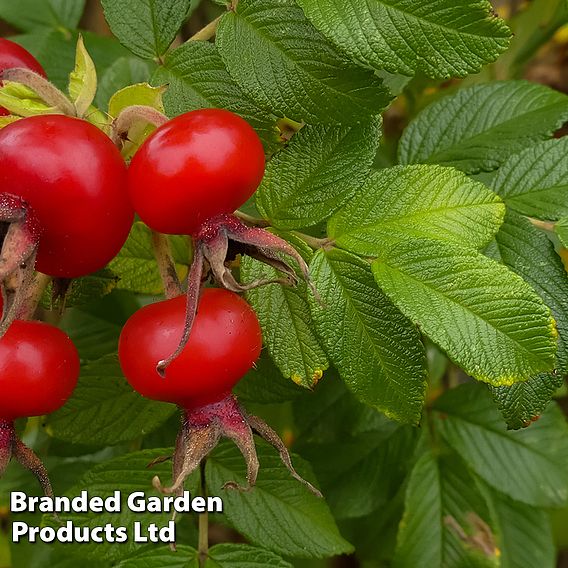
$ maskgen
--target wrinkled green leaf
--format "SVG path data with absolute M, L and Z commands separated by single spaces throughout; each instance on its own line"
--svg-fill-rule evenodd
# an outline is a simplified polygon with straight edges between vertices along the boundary
M 568 119 L 568 96 L 544 86 L 523 81 L 498 81 L 465 88 L 452 95 L 444 97 L 429 106 L 417 115 L 404 132 L 399 145 L 399 159 L 401 163 L 435 163 L 454 166 L 468 173 L 498 168 L 508 157 L 521 151 L 535 143 L 548 138 Z
M 512 212 L 508 212 L 504 223 L 496 237 L 495 243 L 490 248 L 491 256 L 499 260 L 518 274 L 532 286 L 552 312 L 559 336 L 555 374 L 545 373 L 533 377 L 526 382 L 507 387 L 492 387 L 493 394 L 510 428 L 519 428 L 527 425 L 540 415 L 554 393 L 563 383 L 562 375 L 568 371 L 568 279 L 563 265 L 548 237 L 525 218 Z
M 283 555 L 304 558 L 317 558 L 350 552 L 353 548 L 341 537 L 325 501 L 312 494 L 299 482 L 291 477 L 274 450 L 263 443 L 258 443 L 257 448 L 261 466 L 257 484 L 250 492 L 246 493 L 223 488 L 225 482 L 234 480 L 245 486 L 245 469 L 242 456 L 233 444 L 223 442 L 207 461 L 207 477 L 210 494 L 222 496 L 224 504 L 224 519 L 253 543 Z M 299 473 L 311 480 L 313 476 L 307 466 L 296 456 L 291 457 Z
M 227 543 L 216 545 L 209 550 L 208 558 L 205 564 L 205 568 L 263 568 L 267 567 L 274 568 L 292 568 L 292 565 L 272 552 L 245 544 Z
M 568 426 L 562 413 L 556 405 L 550 405 L 535 424 L 524 430 L 508 431 L 488 391 L 480 384 L 470 383 L 448 391 L 435 402 L 435 408 L 439 413 L 438 427 L 445 439 L 473 470 L 491 486 L 515 500 L 537 507 L 559 507 L 568 500 L 568 480 L 566 473 L 568 466 Z
M 117 527 L 122 526 L 127 527 L 130 537 L 127 542 L 119 544 L 108 542 L 97 543 L 93 541 L 84 543 L 64 544 L 54 546 L 65 547 L 66 552 L 77 559 L 98 560 L 102 558 L 109 563 L 129 556 L 145 545 L 133 542 L 133 526 L 135 522 L 141 522 L 144 528 L 153 522 L 160 527 L 167 526 L 172 513 L 134 513 L 126 505 L 126 497 L 136 491 L 144 492 L 147 497 L 152 496 L 161 497 L 152 487 L 152 478 L 156 475 L 168 480 L 171 475 L 171 464 L 167 462 L 155 465 L 151 470 L 146 466 L 160 455 L 168 455 L 172 449 L 153 449 L 128 454 L 109 460 L 97 465 L 84 475 L 73 488 L 66 492 L 67 497 L 76 497 L 87 488 L 91 496 L 109 497 L 117 490 L 122 494 L 122 505 L 120 513 L 103 512 L 99 513 L 92 512 L 79 514 L 61 513 L 60 517 L 63 522 L 70 520 L 78 527 L 104 527 L 107 523 Z M 43 523 L 58 528 L 60 524 L 50 515 L 45 515 Z
M 568 139 L 562 138 L 543 142 L 510 157 L 499 169 L 491 184 L 492 189 L 502 197 L 508 206 L 522 214 L 543 219 L 556 220 L 563 216 L 568 215 Z
M 111 262 L 109 266 L 120 278 L 117 287 L 139 293 L 152 294 L 157 294 L 163 289 L 163 285 L 153 252 L 151 230 L 141 222 L 135 222 L 132 228 L 128 239 L 118 255 Z M 188 253 L 189 244 L 186 237 L 175 236 L 168 237 L 172 246 L 172 252 L 178 274 L 182 279 L 186 274 L 189 262 Z
M 380 141 L 380 119 L 376 118 L 368 124 L 349 127 L 325 126 L 305 126 L 293 137 L 289 146 L 274 156 L 267 166 L 264 178 L 256 194 L 256 203 L 259 210 L 275 226 L 282 229 L 298 229 L 314 225 L 330 216 L 355 194 L 368 175 Z
M 235 10 L 225 15 L 220 23 L 216 38 L 216 44 L 230 74 L 243 89 L 261 106 L 282 116 L 309 123 L 327 122 L 344 123 L 368 119 L 369 114 L 378 114 L 389 104 L 390 96 L 380 80 L 369 71 L 353 65 L 339 54 L 312 26 L 292 0 L 241 0 Z
M 136 554 L 119 562 L 115 568 L 162 568 L 166 566 L 169 568 L 199 568 L 199 562 L 197 550 L 191 547 L 177 544 L 176 551 L 172 551 L 169 547 L 161 547 L 157 548 L 153 546 L 149 549 Z
M 311 300 L 312 314 L 318 333 L 324 342 L 330 357 L 348 387 L 362 401 L 382 411 L 389 417 L 408 422 L 417 423 L 421 415 L 424 398 L 426 365 L 425 352 L 418 331 L 398 310 L 377 287 L 368 265 L 353 255 L 339 250 L 333 250 L 327 253 L 320 251 L 315 255 L 310 267 L 315 286 L 321 296 L 322 303 Z
M 167 55 L 163 65 L 157 70 L 152 79 L 154 85 L 169 85 L 164 97 L 165 112 L 170 116 L 175 116 L 195 109 L 215 107 L 228 109 L 240 115 L 254 127 L 266 146 L 274 145 L 278 139 L 275 127 L 276 118 L 271 111 L 263 111 L 240 89 L 227 72 L 214 44 L 200 41 L 189 41 Z
M 285 377 L 293 380 L 297 384 L 311 389 L 322 377 L 329 364 L 328 360 L 319 339 L 315 334 L 313 321 L 310 312 L 307 299 L 308 290 L 305 282 L 299 282 L 295 288 L 276 284 L 272 284 L 255 288 L 247 293 L 247 298 L 257 313 L 262 329 L 264 343 L 276 365 Z M 257 280 L 278 278 L 282 276 L 278 271 L 253 259 L 245 257 L 241 263 L 241 281 L 250 282 Z
M 81 358 L 87 360 L 93 360 L 117 351 L 118 339 L 123 326 L 132 313 L 140 307 L 139 303 L 132 296 L 125 292 L 116 290 L 99 300 L 66 311 L 61 319 L 60 324 L 63 329 L 72 339 L 79 351 Z
M 305 390 L 288 379 L 283 376 L 281 371 L 276 366 L 268 354 L 264 349 L 260 357 L 255 364 L 254 368 L 249 371 L 239 382 L 234 389 L 234 391 L 239 400 L 246 405 L 248 403 L 273 404 L 292 400 L 299 397 Z
M 451 241 L 478 248 L 485 246 L 498 230 L 504 214 L 504 206 L 497 197 L 483 185 L 450 168 L 420 165 L 383 169 L 373 172 L 358 192 L 357 196 L 332 218 L 328 224 L 328 235 L 341 247 L 365 256 L 373 256 L 390 243 L 414 237 L 424 237 Z
M 70 442 L 88 444 L 113 445 L 123 441 L 128 441 L 147 434 L 164 422 L 176 411 L 175 406 L 146 399 L 134 391 L 123 376 L 118 360 L 113 354 L 90 363 L 82 368 L 79 382 L 72 396 L 63 407 L 48 417 L 47 426 L 49 433 L 56 437 Z
M 37 58 L 44 68 L 50 81 L 64 91 L 67 87 L 69 75 L 74 66 L 75 49 L 78 37 L 78 31 L 69 32 L 58 29 L 39 28 L 30 33 L 12 38 L 28 50 Z M 95 64 L 99 76 L 119 58 L 130 54 L 116 39 L 97 35 L 83 30 L 82 35 L 87 49 Z
M 311 443 L 303 444 L 300 450 L 303 456 L 308 458 L 322 486 L 323 491 L 335 517 L 341 519 L 362 517 L 386 506 L 400 488 L 412 459 L 417 437 L 417 429 L 410 426 L 401 426 L 395 423 L 386 421 L 376 429 L 354 435 L 342 435 L 339 439 L 326 443 Z
M 64 297 L 55 302 L 53 296 L 53 283 L 49 284 L 44 292 L 41 301 L 42 306 L 48 309 L 62 308 L 63 307 L 68 308 L 85 304 L 109 294 L 117 285 L 119 279 L 118 276 L 108 269 L 103 269 L 92 274 L 86 276 L 73 279 Z
M 188 15 L 192 0 L 169 0 L 165 2 L 161 0 L 102 0 L 105 17 L 113 32 L 120 41 L 124 45 L 135 54 L 143 58 L 150 59 L 162 56 L 167 50 Z
M 486 568 L 499 566 L 498 555 L 494 540 L 492 522 L 485 495 L 481 491 L 478 483 L 461 461 L 451 455 L 437 457 L 429 451 L 420 458 L 411 474 L 406 493 L 404 517 L 401 522 L 393 564 L 393 568 L 410 568 L 416 566 L 427 566 L 431 568 Z
M 563 217 L 565 218 L 559 220 L 555 225 L 555 232 L 559 239 L 562 245 L 566 248 L 568 248 L 568 217 Z
M 511 34 L 505 23 L 492 14 L 490 2 L 470 0 L 415 0 L 411 2 L 404 0 L 339 0 L 331 3 L 324 0 L 298 0 L 306 15 L 324 36 L 360 64 L 412 76 L 417 69 L 432 77 L 462 76 L 479 71 L 484 64 L 494 61 L 508 45 Z
M 5 20 L 16 28 L 23 31 L 30 31 L 39 28 L 65 28 L 72 29 L 76 28 L 83 13 L 86 0 L 17 0 L 0 0 L 0 18 Z
M 290 564 L 272 552 L 245 544 L 227 543 L 215 545 L 208 550 L 207 558 L 204 564 L 204 568 L 264 568 L 269 566 L 275 568 L 291 568 Z M 197 551 L 193 547 L 177 545 L 175 553 L 168 548 L 150 549 L 120 562 L 116 568 L 164 568 L 199 568 L 199 559 Z
M 499 545 L 501 553 L 501 568 L 524 568 L 528 566 L 537 566 L 541 568 L 554 568 L 556 564 L 556 552 L 551 529 L 549 516 L 545 511 L 514 501 L 499 493 L 493 491 L 492 500 L 496 522 L 500 534 Z M 531 546 L 526 546 L 529 541 Z
M 374 275 L 380 287 L 407 317 L 418 324 L 419 328 L 445 351 L 451 359 L 473 377 L 497 386 L 508 385 L 527 379 L 539 372 L 552 370 L 556 348 L 556 330 L 549 310 L 530 286 L 510 270 L 470 248 L 427 239 L 416 239 L 402 242 L 385 251 L 372 265 Z

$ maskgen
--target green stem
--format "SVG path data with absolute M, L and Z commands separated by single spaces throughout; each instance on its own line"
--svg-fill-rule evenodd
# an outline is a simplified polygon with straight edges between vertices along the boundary
M 292 231 L 293 234 L 301 239 L 313 249 L 315 250 L 320 249 L 324 249 L 328 250 L 333 247 L 335 243 L 334 243 L 333 239 L 327 238 L 319 238 L 296 231 Z
M 199 530 L 198 543 L 198 550 L 199 566 L 202 568 L 204 567 L 208 556 L 209 540 L 208 530 L 209 526 L 208 512 L 206 508 L 205 512 L 199 515 L 199 522 L 198 526 Z M 205 471 L 206 465 L 206 459 L 203 459 L 200 465 L 200 493 L 202 497 L 207 498 L 206 475 Z
M 258 227 L 265 228 L 270 226 L 270 222 L 264 219 L 255 217 L 243 212 L 237 210 L 234 214 L 237 218 L 246 223 L 250 225 Z
M 0 528 L 0 568 L 11 568 L 12 564 L 10 542 L 8 531 Z
M 533 218 L 529 218 L 529 219 L 533 225 L 543 230 L 551 232 L 554 232 L 555 222 L 543 221 Z
M 220 15 L 200 30 L 190 37 L 188 41 L 206 41 L 213 38 L 215 35 L 220 21 L 223 15 Z

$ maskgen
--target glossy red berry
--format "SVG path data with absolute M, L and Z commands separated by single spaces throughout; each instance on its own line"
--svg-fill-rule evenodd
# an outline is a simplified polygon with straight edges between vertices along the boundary
M 55 277 L 77 277 L 93 272 L 104 267 L 118 252 L 127 238 L 133 219 L 133 212 L 126 190 L 127 168 L 118 150 L 104 133 L 88 122 L 61 115 L 42 115 L 19 120 L 0 130 L 0 187 L 2 192 L 22 198 L 30 207 L 39 224 L 41 233 L 37 262 L 37 269 Z
M 119 343 L 119 357 L 123 372 L 134 389 L 147 398 L 174 403 L 185 408 L 197 407 L 221 400 L 229 394 L 233 386 L 250 370 L 260 354 L 262 344 L 261 331 L 256 314 L 243 298 L 227 290 L 210 288 L 203 291 L 189 340 L 180 356 L 169 365 L 163 379 L 156 370 L 157 363 L 169 356 L 176 348 L 180 340 L 185 320 L 185 297 L 180 297 L 148 305 L 136 312 L 127 322 L 123 329 Z
M 46 73 L 40 64 L 28 51 L 16 43 L 4 38 L 0 38 L 0 75 L 5 69 L 16 68 L 26 68 L 46 77 Z M 0 116 L 10 114 L 6 109 L 0 107 Z
M 154 230 L 171 234 L 194 234 L 205 220 L 224 213 L 231 213 L 243 204 L 255 192 L 264 174 L 265 159 L 262 144 L 252 127 L 240 117 L 226 110 L 214 109 L 203 109 L 186 113 L 169 121 L 156 130 L 140 147 L 130 165 L 128 179 L 129 191 L 135 210 L 146 224 Z
M 0 340 L 0 420 L 9 421 L 23 417 L 44 415 L 53 412 L 62 406 L 72 394 L 78 379 L 80 363 L 77 351 L 73 343 L 65 333 L 56 327 L 41 322 L 23 321 L 16 320 Z

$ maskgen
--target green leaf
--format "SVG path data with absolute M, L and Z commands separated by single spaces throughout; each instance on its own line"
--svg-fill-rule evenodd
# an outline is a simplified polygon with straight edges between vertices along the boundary
M 292 568 L 290 564 L 272 552 L 246 544 L 227 543 L 215 545 L 208 550 L 207 557 L 204 564 L 204 568 L 264 568 L 269 566 L 273 568 Z M 168 548 L 152 548 L 120 562 L 116 568 L 162 568 L 166 566 L 170 568 L 200 568 L 199 559 L 197 551 L 193 547 L 177 545 L 175 553 Z
M 256 311 L 262 328 L 264 343 L 276 365 L 285 377 L 293 380 L 296 384 L 309 388 L 313 387 L 322 377 L 324 370 L 329 367 L 328 359 L 314 330 L 314 326 L 307 300 L 308 289 L 305 283 L 301 282 L 295 287 L 291 287 L 275 284 L 258 287 L 248 292 L 247 299 Z M 272 268 L 248 257 L 244 257 L 241 266 L 241 281 L 250 282 L 259 279 L 281 278 L 281 273 Z
M 272 552 L 245 544 L 225 543 L 215 545 L 209 550 L 205 568 L 292 568 L 292 565 Z
M 497 490 L 518 501 L 538 507 L 559 507 L 568 500 L 568 481 L 566 474 L 568 467 L 568 426 L 562 413 L 556 405 L 550 405 L 535 424 L 525 430 L 507 431 L 500 415 L 487 390 L 479 384 L 470 383 L 444 393 L 435 403 L 435 408 L 440 414 L 437 426 L 445 439 L 479 476 Z
M 256 104 L 245 94 L 229 75 L 214 43 L 198 41 L 190 41 L 167 54 L 163 65 L 157 70 L 152 79 L 152 83 L 158 85 L 169 85 L 164 97 L 165 112 L 170 116 L 175 116 L 195 109 L 215 107 L 228 109 L 240 115 L 253 126 L 267 147 L 275 144 L 277 136 L 275 127 L 276 117 L 272 112 L 260 110 Z
M 372 432 L 381 437 L 391 432 L 399 426 L 397 422 L 390 420 L 381 412 L 361 402 L 350 392 L 345 384 L 340 378 L 336 370 L 332 367 L 328 372 L 325 380 L 318 384 L 317 388 L 312 391 L 303 391 L 303 395 L 293 402 L 294 414 L 294 422 L 297 429 L 297 435 L 300 453 L 305 443 L 326 444 Z
M 412 76 L 418 69 L 433 78 L 463 77 L 469 73 L 478 72 L 484 64 L 494 61 L 508 46 L 511 34 L 506 24 L 491 13 L 490 2 L 470 0 L 438 0 L 434 2 L 423 0 L 411 2 L 403 0 L 371 0 L 364 2 L 357 0 L 341 0 L 331 3 L 324 0 L 298 0 L 306 15 L 324 36 L 361 65 Z
M 349 436 L 345 435 L 331 442 L 302 444 L 298 451 L 307 458 L 314 469 L 330 507 L 336 519 L 342 519 L 362 517 L 386 506 L 398 491 L 406 475 L 416 444 L 418 430 L 413 427 L 386 421 L 382 428 Z
M 163 568 L 165 565 L 168 568 L 199 568 L 199 562 L 197 550 L 189 546 L 181 545 L 176 545 L 176 551 L 172 551 L 169 547 L 163 547 L 157 548 L 154 546 L 121 561 L 116 566 L 116 568 Z
M 87 360 L 99 359 L 103 356 L 117 351 L 118 339 L 123 326 L 127 320 L 140 306 L 133 296 L 125 292 L 116 290 L 99 300 L 80 307 L 76 307 L 66 311 L 61 319 L 60 324 L 62 328 L 72 339 L 79 351 L 81 358 Z
M 239 382 L 233 390 L 240 402 L 247 403 L 272 404 L 289 401 L 299 397 L 305 391 L 299 386 L 284 377 L 265 350 L 263 350 L 261 356 L 257 361 L 254 367 Z
M 117 117 L 122 110 L 132 105 L 141 105 L 153 108 L 162 113 L 164 112 L 162 96 L 167 87 L 153 87 L 146 82 L 127 86 L 114 93 L 111 97 L 108 104 L 108 113 L 110 117 Z M 140 117 L 130 125 L 126 134 L 121 150 L 122 155 L 127 162 L 131 159 L 145 139 L 156 129 L 155 125 Z
M 223 488 L 227 481 L 234 480 L 242 485 L 246 484 L 244 463 L 241 455 L 233 444 L 223 442 L 207 461 L 207 477 L 210 494 L 222 496 L 224 504 L 224 517 L 226 521 L 253 543 L 257 544 L 283 555 L 304 558 L 320 558 L 350 552 L 353 548 L 341 537 L 325 501 L 315 496 L 303 485 L 291 477 L 274 450 L 263 443 L 256 445 L 261 465 L 257 485 L 249 492 L 245 493 Z M 311 480 L 313 476 L 305 463 L 296 456 L 292 456 L 293 464 L 301 475 Z
M 454 166 L 468 173 L 498 168 L 508 157 L 521 151 L 535 143 L 548 138 L 568 119 L 568 96 L 544 86 L 523 81 L 503 81 L 472 86 L 440 99 L 419 113 L 404 132 L 399 144 L 399 159 L 401 163 L 435 163 Z
M 18 29 L 24 31 L 30 31 L 39 28 L 65 28 L 72 29 L 76 28 L 83 13 L 86 0 L 19 0 L 15 2 L 11 0 L 0 0 L 0 18 L 6 21 Z
M 130 85 L 148 82 L 150 78 L 150 63 L 139 59 L 136 57 L 131 56 L 118 58 L 105 72 L 100 79 L 96 97 L 97 106 L 104 109 L 108 108 L 108 103 L 114 93 Z
M 293 138 L 288 147 L 274 156 L 267 165 L 265 175 L 256 195 L 256 203 L 259 210 L 275 227 L 283 229 L 298 229 L 314 225 L 327 218 L 353 196 L 368 175 L 379 145 L 381 120 L 377 117 L 367 124 L 343 127 L 333 126 L 305 126 Z
M 58 109 L 49 105 L 32 89 L 20 83 L 5 80 L 0 87 L 0 106 L 5 108 L 13 114 L 25 117 L 44 114 L 49 114 L 56 113 Z
M 231 75 L 243 89 L 261 106 L 278 114 L 299 121 L 345 123 L 368 119 L 369 115 L 380 113 L 389 103 L 390 95 L 379 79 L 371 71 L 355 66 L 341 56 L 305 18 L 300 8 L 291 0 L 241 0 L 233 12 L 226 14 L 220 23 L 216 38 L 218 49 Z
M 99 560 L 103 558 L 108 563 L 130 556 L 144 546 L 132 540 L 134 522 L 141 522 L 144 528 L 153 523 L 160 527 L 166 527 L 171 518 L 171 512 L 151 513 L 133 513 L 126 505 L 126 497 L 136 491 L 144 492 L 146 496 L 162 497 L 152 487 L 152 479 L 155 475 L 165 479 L 171 477 L 171 464 L 167 463 L 156 464 L 151 470 L 146 466 L 158 456 L 171 454 L 171 449 L 153 449 L 127 454 L 104 462 L 88 471 L 65 495 L 71 497 L 79 496 L 86 488 L 91 496 L 99 496 L 105 498 L 112 495 L 116 490 L 122 493 L 122 503 L 121 512 L 117 513 L 104 512 L 100 513 L 91 512 L 78 514 L 61 513 L 60 518 L 64 523 L 69 520 L 77 527 L 103 527 L 107 524 L 117 527 L 127 527 L 130 538 L 119 545 L 109 542 L 98 543 L 93 541 L 81 543 L 58 545 L 64 547 L 67 554 L 80 558 Z M 44 524 L 59 528 L 59 523 L 50 515 L 45 515 L 43 519 Z
M 54 303 L 53 298 L 54 287 L 52 282 L 48 285 L 42 297 L 41 305 L 47 309 L 52 309 L 56 306 L 60 308 L 68 308 L 85 304 L 109 294 L 112 290 L 116 288 L 119 278 L 110 269 L 103 269 L 86 276 L 73 279 L 65 296 Z
M 357 196 L 332 218 L 328 224 L 328 235 L 341 247 L 361 255 L 372 256 L 378 254 L 382 248 L 398 241 L 414 237 L 425 237 L 460 243 L 476 248 L 484 247 L 498 230 L 503 218 L 505 208 L 498 197 L 481 184 L 470 179 L 462 173 L 449 168 L 417 165 L 384 169 L 373 172 L 358 192 Z
M 133 105 L 140 105 L 149 106 L 158 110 L 163 111 L 162 95 L 166 89 L 163 87 L 154 87 L 146 83 L 139 83 L 124 87 L 113 94 L 109 100 L 108 107 L 109 114 L 113 117 L 117 117 L 126 107 Z
M 541 373 L 523 382 L 507 387 L 490 387 L 493 397 L 510 429 L 520 429 L 531 425 L 542 413 L 564 381 L 562 376 L 549 373 Z
M 77 31 L 68 32 L 60 29 L 54 30 L 46 28 L 39 28 L 32 33 L 11 38 L 27 49 L 37 58 L 44 68 L 50 81 L 63 91 L 68 87 L 69 73 L 73 70 L 75 52 L 78 35 Z M 128 51 L 114 38 L 100 36 L 84 30 L 82 34 L 87 49 L 95 64 L 98 75 L 103 74 L 106 69 L 119 58 L 128 55 Z
M 135 54 L 143 58 L 150 59 L 162 56 L 166 52 L 189 13 L 191 0 L 170 0 L 166 2 L 159 0 L 102 0 L 105 17 L 112 31 L 122 44 Z
M 391 418 L 417 424 L 421 415 L 425 392 L 426 361 L 424 348 L 417 330 L 398 310 L 376 286 L 368 264 L 353 255 L 336 249 L 326 253 L 319 251 L 314 257 L 310 267 L 315 286 L 321 296 L 322 304 L 314 300 L 310 302 L 317 331 L 324 342 L 330 357 L 346 384 L 360 400 L 378 409 Z
M 499 169 L 491 184 L 492 189 L 502 197 L 508 206 L 522 214 L 543 219 L 556 220 L 563 216 L 568 215 L 568 139 L 562 138 L 543 142 L 510 157 Z
M 89 108 L 95 97 L 97 86 L 97 76 L 94 63 L 85 47 L 82 36 L 79 36 L 76 49 L 75 66 L 69 77 L 69 86 L 68 88 L 70 97 L 75 106 L 78 118 L 83 118 Z
M 131 440 L 147 434 L 155 429 L 164 422 L 176 411 L 175 406 L 146 399 L 135 392 L 125 379 L 122 373 L 116 356 L 111 355 L 82 366 L 80 380 L 72 396 L 64 406 L 47 418 L 47 427 L 50 434 L 60 439 L 75 443 L 109 445 Z
M 531 566 L 542 568 L 554 568 L 556 564 L 556 552 L 548 513 L 543 511 L 512 500 L 501 494 L 493 492 L 492 501 L 497 527 L 500 534 L 499 538 L 501 555 L 501 568 L 524 568 Z M 529 541 L 531 546 L 526 546 Z
M 568 372 L 568 305 L 566 301 L 568 297 L 568 279 L 563 265 L 548 237 L 525 218 L 513 212 L 508 212 L 504 223 L 496 237 L 494 245 L 490 248 L 491 256 L 499 260 L 518 274 L 536 291 L 550 309 L 555 320 L 559 336 L 556 366 L 557 373 L 543 373 L 531 378 L 526 382 L 507 387 L 495 387 L 491 390 L 510 428 L 518 428 L 526 426 L 539 416 L 554 393 L 563 383 L 562 375 Z
M 449 455 L 437 457 L 428 451 L 416 464 L 409 479 L 406 495 L 404 516 L 401 522 L 392 568 L 409 568 L 417 566 L 427 566 L 431 568 L 475 568 L 499 566 L 498 551 L 495 546 L 491 519 L 485 495 L 481 492 L 478 481 L 455 456 Z
M 554 228 L 555 232 L 564 248 L 568 248 L 568 217 L 564 217 L 556 223 Z
M 109 268 L 121 278 L 116 287 L 143 294 L 157 294 L 163 290 L 163 286 L 153 252 L 151 230 L 141 222 L 135 222 L 132 228 L 128 239 L 118 255 L 109 263 Z M 189 244 L 186 237 L 175 236 L 168 237 L 172 246 L 172 252 L 178 274 L 182 279 L 187 273 L 189 261 L 188 254 Z
M 532 288 L 517 275 L 498 263 L 467 247 L 426 239 L 416 239 L 401 242 L 387 250 L 372 265 L 373 272 L 379 285 L 404 314 L 418 324 L 421 330 L 444 350 L 453 361 L 474 378 L 499 386 L 512 384 L 528 378 L 539 372 L 552 370 L 556 348 L 556 329 L 549 310 Z

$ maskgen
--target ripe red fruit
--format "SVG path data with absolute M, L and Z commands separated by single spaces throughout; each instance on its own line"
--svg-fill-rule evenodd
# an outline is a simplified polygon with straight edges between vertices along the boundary
M 13 322 L 0 341 L 0 421 L 12 421 L 18 418 L 48 414 L 60 408 L 71 395 L 76 385 L 79 374 L 80 361 L 76 348 L 67 335 L 58 328 L 41 322 L 23 321 L 18 320 Z
M 134 208 L 144 222 L 154 230 L 170 234 L 194 234 L 205 220 L 224 213 L 231 213 L 243 204 L 255 192 L 264 174 L 265 159 L 262 144 L 252 127 L 240 117 L 228 111 L 219 109 L 203 109 L 186 113 L 169 121 L 157 129 L 140 147 L 131 162 L 128 177 L 128 188 Z
M 46 78 L 46 73 L 40 64 L 28 51 L 19 45 L 7 39 L 0 38 L 0 75 L 5 69 L 16 68 L 27 68 L 39 74 Z M 10 114 L 7 110 L 0 106 L 0 116 Z
M 164 379 L 156 371 L 157 364 L 172 353 L 180 341 L 185 321 L 186 302 L 183 296 L 145 306 L 134 314 L 127 322 L 122 331 L 119 344 L 119 357 L 123 372 L 134 389 L 147 398 L 174 403 L 184 408 L 192 408 L 219 401 L 227 397 L 234 385 L 250 370 L 260 354 L 262 344 L 261 331 L 256 314 L 243 298 L 227 290 L 210 288 L 203 291 L 189 341 L 178 358 L 168 366 Z
M 0 187 L 3 193 L 24 199 L 39 223 L 40 242 L 37 260 L 37 269 L 52 276 L 70 278 L 84 275 L 102 268 L 117 254 L 127 238 L 133 219 L 133 212 L 126 190 L 127 168 L 118 150 L 104 133 L 88 122 L 61 115 L 43 115 L 22 119 L 7 126 L 0 130 Z

